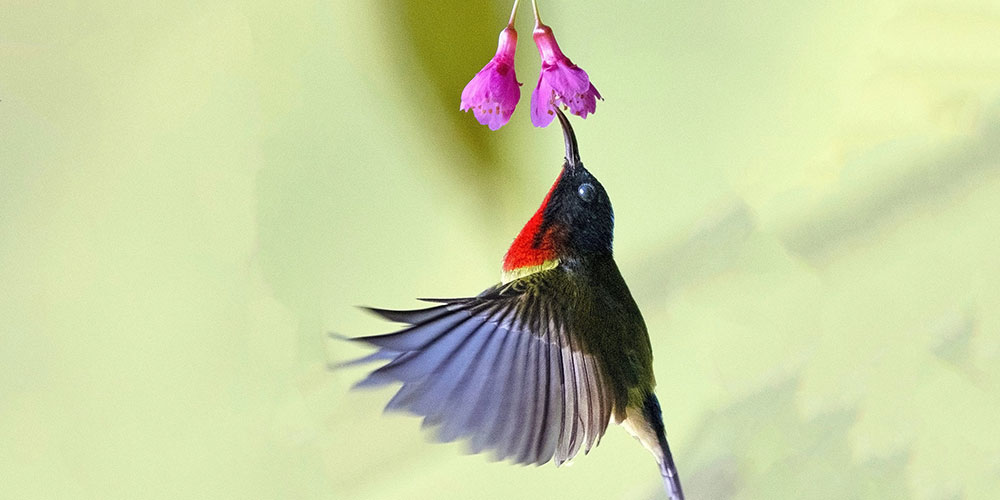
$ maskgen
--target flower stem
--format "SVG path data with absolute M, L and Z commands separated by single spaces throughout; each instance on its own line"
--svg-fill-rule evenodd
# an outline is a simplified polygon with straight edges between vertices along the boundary
M 515 0 L 512 9 L 508 25 L 508 28 L 513 28 L 516 18 L 517 9 L 519 4 L 519 0 Z
M 541 25 L 542 25 L 538 12 L 537 4 L 536 0 L 532 0 L 533 12 L 534 12 L 535 26 L 536 28 Z

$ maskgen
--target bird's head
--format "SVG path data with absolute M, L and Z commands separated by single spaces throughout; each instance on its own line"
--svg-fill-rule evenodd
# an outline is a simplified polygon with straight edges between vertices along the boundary
M 504 258 L 503 265 L 504 282 L 538 271 L 554 267 L 559 263 L 591 255 L 611 255 L 612 249 L 614 216 L 610 200 L 603 186 L 582 164 L 574 132 L 566 116 L 556 108 L 557 115 L 563 129 L 566 151 L 565 163 L 559 176 L 534 215 L 520 231 Z

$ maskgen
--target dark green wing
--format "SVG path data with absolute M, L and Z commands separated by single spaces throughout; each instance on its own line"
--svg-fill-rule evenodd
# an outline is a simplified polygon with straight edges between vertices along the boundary
M 437 438 L 445 442 L 467 437 L 473 452 L 493 450 L 498 460 L 509 459 L 516 463 L 541 465 L 553 458 L 558 465 L 575 456 L 582 447 L 585 453 L 603 436 L 612 414 L 613 398 L 603 369 L 581 343 L 580 336 L 569 327 L 575 306 L 569 300 L 581 300 L 563 271 L 556 268 L 488 289 L 475 298 L 433 300 L 441 305 L 424 309 L 405 311 L 371 309 L 386 319 L 410 325 L 395 333 L 353 339 L 379 347 L 378 351 L 357 361 L 391 360 L 357 384 L 356 388 L 402 382 L 402 386 L 388 404 L 386 410 L 405 410 L 424 417 L 424 425 L 437 427 Z

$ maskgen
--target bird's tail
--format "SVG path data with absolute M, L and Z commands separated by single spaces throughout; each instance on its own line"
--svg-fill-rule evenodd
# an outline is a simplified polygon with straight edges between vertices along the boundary
M 646 398 L 644 406 L 645 418 L 656 435 L 661 453 L 655 453 L 666 492 L 671 500 L 685 500 L 678 472 L 670 450 L 662 420 L 662 413 L 658 400 L 654 394 L 649 394 Z

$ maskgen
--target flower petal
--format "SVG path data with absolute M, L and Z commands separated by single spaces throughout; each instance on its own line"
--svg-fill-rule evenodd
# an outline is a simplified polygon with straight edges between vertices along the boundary
M 584 118 L 590 113 L 596 112 L 596 100 L 601 96 L 591 83 L 588 89 L 585 93 L 583 93 L 560 97 L 560 101 L 569 108 L 570 112 Z
M 553 88 L 548 84 L 544 72 L 540 77 L 538 82 L 532 94 L 531 111 L 531 119 L 534 126 L 539 127 L 546 127 L 551 123 L 555 116 L 552 109 L 553 105 Z
M 495 67 L 495 63 L 491 61 L 481 69 L 464 88 L 461 97 L 461 110 L 466 110 L 474 106 L 476 102 L 482 101 L 486 97 L 491 76 Z
M 537 126 L 547 126 L 554 116 L 547 114 L 552 111 L 548 106 L 565 106 L 571 113 L 585 118 L 589 114 L 596 111 L 596 99 L 603 99 L 591 82 L 587 73 L 572 62 L 560 49 L 550 28 L 536 20 L 536 25 L 533 36 L 542 61 L 542 68 L 538 85 L 532 100 L 532 121 Z M 537 95 L 542 92 L 549 104 L 542 103 Z M 548 91 L 541 92 L 544 88 Z
M 460 110 L 465 111 L 471 110 L 479 123 L 489 126 L 491 130 L 497 130 L 508 122 L 520 98 L 520 84 L 517 82 L 513 64 L 513 57 L 516 44 L 516 33 L 510 25 L 501 32 L 497 53 L 470 81 L 462 91 Z
M 587 73 L 575 65 L 568 65 L 563 62 L 560 62 L 551 66 L 543 71 L 550 84 L 558 94 L 563 95 L 579 94 L 587 91 L 590 85 L 589 77 Z

